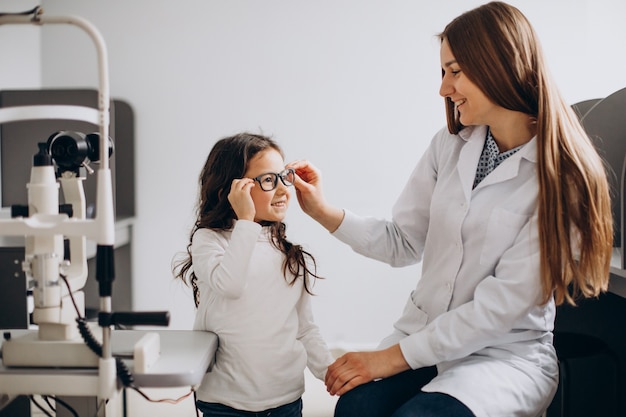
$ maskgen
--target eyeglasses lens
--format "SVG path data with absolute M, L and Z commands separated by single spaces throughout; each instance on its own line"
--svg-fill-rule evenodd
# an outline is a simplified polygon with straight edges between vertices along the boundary
M 292 186 L 295 181 L 295 173 L 293 169 L 287 169 L 280 173 L 270 173 L 264 174 L 254 179 L 259 182 L 262 190 L 267 191 L 271 191 L 275 189 L 278 184 L 279 177 L 281 181 L 285 186 Z
M 279 174 L 282 181 L 285 186 L 290 186 L 294 184 L 295 180 L 295 171 L 292 169 L 288 169 Z
M 259 177 L 257 177 L 262 190 L 266 191 L 270 191 L 274 189 L 276 187 L 278 178 L 277 179 L 277 174 L 272 173 L 268 173 L 263 175 Z

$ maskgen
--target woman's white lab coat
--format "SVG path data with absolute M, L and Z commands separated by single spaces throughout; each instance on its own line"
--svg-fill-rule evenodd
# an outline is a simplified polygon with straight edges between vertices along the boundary
M 557 358 L 551 342 L 555 311 L 554 301 L 540 306 L 539 247 L 537 221 L 538 182 L 536 172 L 536 137 L 503 162 L 472 190 L 473 182 L 486 135 L 486 126 L 464 128 L 457 136 L 444 129 L 438 132 L 416 167 L 393 209 L 392 221 L 357 216 L 348 211 L 335 236 L 363 255 L 397 266 L 403 266 L 422 261 L 422 274 L 390 336 L 381 343 L 381 349 L 399 342 L 404 357 L 413 369 L 434 365 L 438 368 L 438 376 L 424 387 L 425 391 L 446 393 L 460 400 L 478 416 L 537 416 L 547 407 L 556 389 L 558 376 Z

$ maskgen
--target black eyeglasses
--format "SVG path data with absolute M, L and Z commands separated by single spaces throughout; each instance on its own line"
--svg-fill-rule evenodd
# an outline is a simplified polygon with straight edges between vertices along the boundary
M 293 185 L 295 181 L 295 172 L 293 168 L 289 168 L 279 173 L 264 173 L 252 179 L 258 183 L 263 191 L 272 191 L 277 187 L 279 178 L 284 185 L 288 187 Z

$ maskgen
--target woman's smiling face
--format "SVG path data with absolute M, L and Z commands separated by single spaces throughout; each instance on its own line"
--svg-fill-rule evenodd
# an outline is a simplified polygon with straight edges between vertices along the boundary
M 492 125 L 490 121 L 500 108 L 496 105 L 464 74 L 462 69 L 457 62 L 449 46 L 448 42 L 445 38 L 441 44 L 440 54 L 442 73 L 442 81 L 440 89 L 440 95 L 451 100 L 454 104 L 460 121 L 464 126 L 479 125 Z

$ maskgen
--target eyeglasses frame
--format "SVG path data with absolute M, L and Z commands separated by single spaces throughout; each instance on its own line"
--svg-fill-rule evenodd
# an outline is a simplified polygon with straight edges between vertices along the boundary
M 279 173 L 268 172 L 261 174 L 253 179 L 253 181 L 258 182 L 260 187 L 262 191 L 268 192 L 272 191 L 276 189 L 278 185 L 278 178 L 286 187 L 293 186 L 293 182 L 287 183 L 284 178 L 290 173 L 293 175 L 295 181 L 295 170 L 292 168 L 287 168 Z M 274 175 L 274 180 L 272 188 L 268 190 L 264 189 L 261 182 L 261 178 L 267 175 Z

